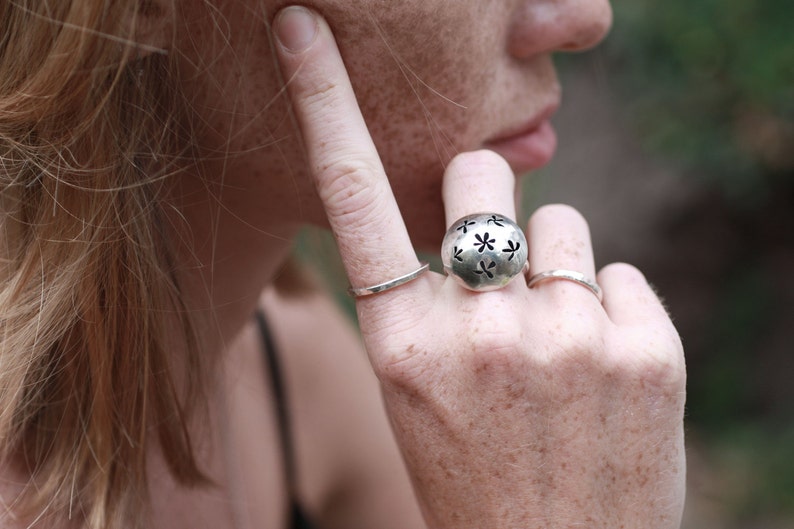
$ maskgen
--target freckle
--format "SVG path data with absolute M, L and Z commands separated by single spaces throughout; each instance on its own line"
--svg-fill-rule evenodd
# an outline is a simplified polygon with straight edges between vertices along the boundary
M 454 473 L 450 470 L 442 458 L 437 461 L 437 464 L 442 471 L 446 477 L 450 478 L 454 477 Z

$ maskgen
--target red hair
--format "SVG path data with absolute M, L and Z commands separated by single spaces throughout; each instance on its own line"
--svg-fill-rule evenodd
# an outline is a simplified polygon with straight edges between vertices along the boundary
M 13 505 L 15 516 L 40 516 L 52 528 L 72 516 L 80 526 L 103 528 L 141 527 L 147 494 L 146 445 L 156 439 L 175 478 L 186 485 L 203 482 L 188 435 L 186 402 L 193 402 L 202 385 L 201 355 L 175 275 L 162 206 L 168 180 L 186 143 L 179 131 L 170 59 L 161 53 L 143 54 L 133 39 L 140 8 L 135 1 L 87 0 L 18 0 L 0 3 L 0 274 L 0 455 L 5 468 L 15 467 L 30 480 Z M 176 340 L 173 328 L 182 330 Z

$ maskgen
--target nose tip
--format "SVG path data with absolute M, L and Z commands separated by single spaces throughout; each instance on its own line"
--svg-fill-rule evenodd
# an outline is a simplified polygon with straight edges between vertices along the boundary
M 517 7 L 509 36 L 508 47 L 512 56 L 521 59 L 552 51 L 579 51 L 591 48 L 600 42 L 608 32 L 612 23 L 612 11 L 608 0 L 525 0 Z

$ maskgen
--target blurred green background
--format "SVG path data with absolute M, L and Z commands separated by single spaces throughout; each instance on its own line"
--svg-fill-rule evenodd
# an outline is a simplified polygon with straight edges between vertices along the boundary
M 794 166 L 794 4 L 789 0 L 669 0 L 663 2 L 644 0 L 618 0 L 615 4 L 615 27 L 606 47 L 610 71 L 626 99 L 626 110 L 647 149 L 669 155 L 690 168 L 697 167 L 702 175 L 734 202 L 733 207 L 762 208 L 773 194 L 790 185 Z
M 599 52 L 609 86 L 621 103 L 618 115 L 642 151 L 682 179 L 689 198 L 667 212 L 652 235 L 665 243 L 646 264 L 662 294 L 670 290 L 669 305 L 684 338 L 689 364 L 688 431 L 690 439 L 690 505 L 687 527 L 760 528 L 794 527 L 794 269 L 794 2 L 788 0 L 620 0 L 614 3 L 615 23 L 611 37 Z M 691 294 L 692 283 L 707 294 Z
M 639 265 L 664 298 L 684 342 L 689 370 L 687 420 L 689 478 L 685 529 L 794 529 L 794 1 L 788 0 L 615 0 L 615 26 L 605 43 L 590 53 L 558 56 L 565 101 L 555 121 L 560 140 L 559 154 L 549 167 L 525 178 L 524 220 L 538 204 L 560 201 L 576 206 L 590 221 L 598 266 L 620 260 Z M 307 232 L 300 252 L 311 261 L 320 252 L 325 263 L 334 251 L 331 239 Z M 325 270 L 340 283 L 341 268 Z M 338 289 L 341 303 L 351 304 Z

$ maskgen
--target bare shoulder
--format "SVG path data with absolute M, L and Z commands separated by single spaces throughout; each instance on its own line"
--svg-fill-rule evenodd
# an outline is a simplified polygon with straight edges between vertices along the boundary
M 302 352 L 301 356 L 321 354 L 328 351 L 330 344 L 332 349 L 341 348 L 348 350 L 351 346 L 363 353 L 354 324 L 349 316 L 343 313 L 338 304 L 323 289 L 315 289 L 296 295 L 283 295 L 272 289 L 267 289 L 262 298 L 264 309 L 285 356 Z M 318 345 L 326 346 L 318 349 Z
M 382 404 L 379 384 L 372 370 L 353 319 L 325 292 L 319 290 L 299 297 L 283 297 L 274 292 L 264 293 L 263 303 L 285 372 L 296 447 L 298 474 L 307 503 L 314 512 L 322 513 L 323 525 L 329 527 L 419 527 L 419 516 L 412 492 Z
M 285 297 L 268 291 L 263 298 L 267 319 L 272 329 L 279 359 L 284 369 L 290 401 L 290 412 L 296 425 L 296 434 L 308 431 L 329 441 L 342 422 L 353 419 L 360 412 L 382 414 L 378 386 L 354 323 L 326 293 L 319 290 L 299 297 Z M 366 405 L 360 401 L 369 401 Z
M 268 323 L 272 330 L 279 360 L 283 364 L 292 402 L 292 412 L 302 414 L 295 418 L 301 418 L 308 414 L 316 420 L 314 424 L 335 411 L 334 406 L 340 404 L 346 390 L 340 387 L 351 384 L 361 390 L 379 392 L 356 327 L 349 315 L 345 314 L 329 295 L 320 289 L 300 296 L 284 296 L 268 290 L 262 298 Z

